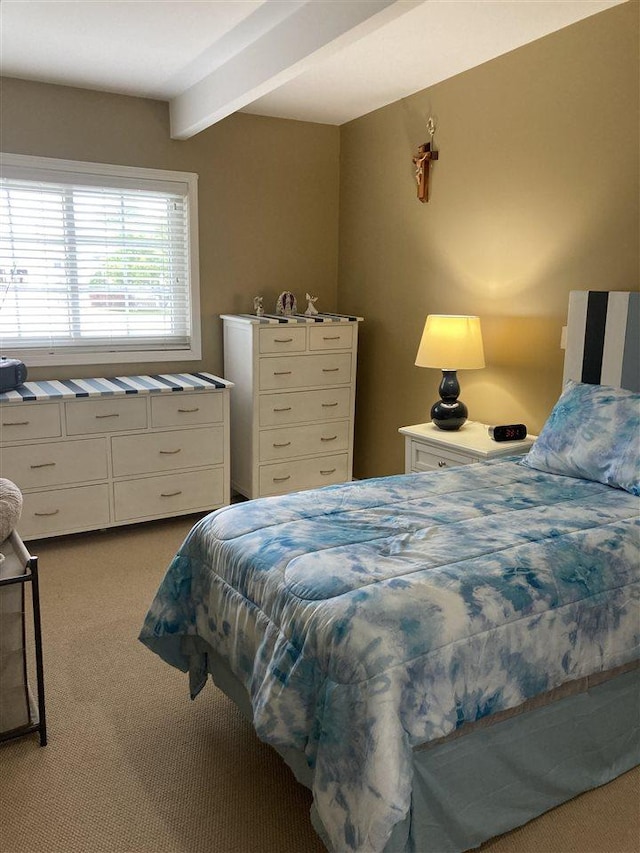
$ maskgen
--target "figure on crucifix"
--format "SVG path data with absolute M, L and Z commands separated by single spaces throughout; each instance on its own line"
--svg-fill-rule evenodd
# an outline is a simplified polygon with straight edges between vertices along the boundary
M 415 175 L 417 186 L 417 196 L 420 201 L 424 203 L 428 202 L 429 180 L 429 171 L 431 162 L 438 159 L 438 151 L 431 151 L 431 143 L 426 143 L 418 147 L 418 152 L 412 159 L 415 166 Z
M 417 186 L 417 196 L 420 201 L 424 203 L 428 202 L 429 190 L 429 174 L 431 162 L 438 159 L 438 152 L 434 150 L 432 144 L 435 131 L 435 123 L 433 117 L 429 117 L 427 124 L 427 129 L 432 141 L 419 146 L 417 154 L 413 156 L 412 160 L 415 167 L 415 175 Z

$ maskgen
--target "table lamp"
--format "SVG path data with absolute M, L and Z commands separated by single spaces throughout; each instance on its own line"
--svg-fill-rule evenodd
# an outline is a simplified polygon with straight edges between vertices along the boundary
M 428 315 L 426 320 L 415 363 L 419 367 L 440 368 L 443 374 L 439 389 L 441 399 L 431 407 L 431 421 L 442 430 L 457 430 L 467 421 L 468 411 L 466 405 L 459 400 L 460 387 L 456 374 L 457 369 L 477 369 L 485 366 L 480 320 L 478 316 L 440 315 Z

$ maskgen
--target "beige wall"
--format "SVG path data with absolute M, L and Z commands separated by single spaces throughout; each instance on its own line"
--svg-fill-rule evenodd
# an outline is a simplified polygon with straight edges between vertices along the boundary
M 339 128 L 236 114 L 188 141 L 171 141 L 166 103 L 8 79 L 2 81 L 0 151 L 192 171 L 199 173 L 200 240 L 203 359 L 196 367 L 223 373 L 220 313 L 251 310 L 253 295 L 263 293 L 267 307 L 282 289 L 320 294 L 320 308 L 363 314 L 358 376 L 355 475 L 362 477 L 402 471 L 404 454 L 398 426 L 428 420 L 430 404 L 436 399 L 440 373 L 412 365 L 426 313 L 478 313 L 482 319 L 488 368 L 460 373 L 462 396 L 473 419 L 488 422 L 525 421 L 533 432 L 539 430 L 560 389 L 562 356 L 559 344 L 569 289 L 639 289 L 639 90 L 638 2 L 633 0 Z M 412 155 L 427 138 L 426 119 L 435 115 L 440 158 L 432 170 L 432 197 L 427 205 L 416 201 Z M 105 370 L 90 366 L 31 370 L 30 377 L 89 375 Z M 185 365 L 110 365 L 109 372 L 183 369 Z
M 162 102 L 8 79 L 2 81 L 0 151 L 195 172 L 199 175 L 199 230 L 203 363 L 139 364 L 30 369 L 29 378 L 64 377 L 200 368 L 223 374 L 220 313 L 251 311 L 255 294 L 263 294 L 266 307 L 273 309 L 279 292 L 291 289 L 303 303 L 306 289 L 319 295 L 318 305 L 327 310 L 336 309 L 339 164 L 339 128 L 330 126 L 236 114 L 187 141 L 170 140 L 168 105 Z
M 440 371 L 416 368 L 413 362 L 427 313 L 478 313 L 482 320 L 487 366 L 485 370 L 460 372 L 463 399 L 473 419 L 487 423 L 522 422 L 538 432 L 560 390 L 562 365 L 560 338 L 570 289 L 634 290 L 639 288 L 639 76 L 638 2 L 631 2 L 605 12 L 341 127 L 339 310 L 363 315 L 358 380 L 355 475 L 362 477 L 403 471 L 403 445 L 397 427 L 428 420 L 430 406 L 437 398 Z M 428 204 L 418 203 L 411 156 L 427 140 L 426 121 L 431 113 L 437 121 L 435 144 L 441 155 L 432 170 L 432 196 Z

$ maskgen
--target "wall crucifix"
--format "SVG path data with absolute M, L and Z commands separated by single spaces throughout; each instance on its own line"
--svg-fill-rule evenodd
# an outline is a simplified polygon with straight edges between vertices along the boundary
M 439 152 L 433 149 L 433 138 L 435 131 L 435 123 L 433 118 L 429 117 L 427 124 L 428 132 L 432 140 L 419 146 L 417 154 L 413 156 L 412 160 L 415 167 L 415 177 L 417 185 L 417 196 L 420 202 L 424 203 L 428 202 L 429 194 L 429 180 L 430 166 L 431 162 L 439 158 Z

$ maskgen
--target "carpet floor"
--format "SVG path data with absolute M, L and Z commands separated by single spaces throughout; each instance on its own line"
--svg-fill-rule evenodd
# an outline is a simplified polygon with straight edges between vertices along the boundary
M 260 742 L 231 701 L 211 684 L 191 703 L 186 676 L 163 663 L 136 640 L 148 606 L 170 560 L 194 521 L 193 517 L 30 544 L 39 559 L 49 745 L 40 749 L 36 734 L 0 745 L 0 853 L 322 853 L 324 849 L 309 822 L 310 793 L 298 784 L 275 752 Z M 598 790 L 588 792 L 519 829 L 482 845 L 482 853 L 638 853 L 640 849 L 640 773 L 637 768 Z

